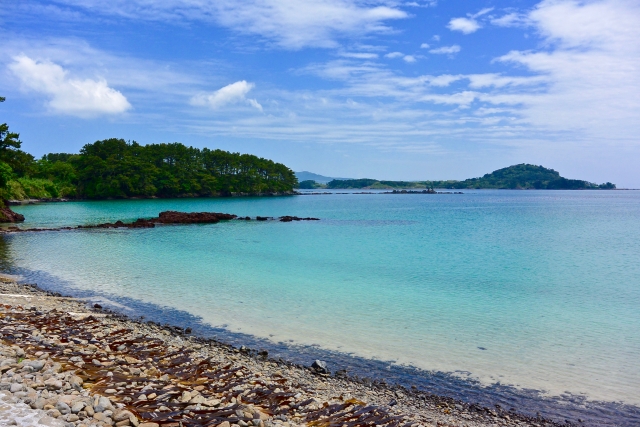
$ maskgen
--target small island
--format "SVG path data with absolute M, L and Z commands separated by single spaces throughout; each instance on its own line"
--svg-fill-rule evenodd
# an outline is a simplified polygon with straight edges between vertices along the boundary
M 334 179 L 325 184 L 310 180 L 302 181 L 298 188 L 303 189 L 317 189 L 321 188 L 332 189 L 426 189 L 440 188 L 447 189 L 536 189 L 559 190 L 603 190 L 615 189 L 616 185 L 609 182 L 598 184 L 592 183 L 584 180 L 570 179 L 560 176 L 559 172 L 542 166 L 527 164 L 519 164 L 497 170 L 481 177 L 468 179 L 461 181 L 454 180 L 434 181 L 386 181 L 367 178 L 359 179 Z

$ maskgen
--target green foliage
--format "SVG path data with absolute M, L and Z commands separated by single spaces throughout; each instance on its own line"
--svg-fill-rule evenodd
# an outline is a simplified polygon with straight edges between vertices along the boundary
M 225 152 L 221 150 L 199 149 L 178 143 L 142 145 L 135 142 L 127 142 L 121 139 L 109 139 L 85 145 L 77 155 L 61 153 L 51 153 L 36 162 L 34 176 L 54 182 L 59 194 L 66 197 L 97 198 L 154 197 L 180 197 L 221 195 L 290 192 L 298 183 L 293 172 L 284 165 L 251 155 Z
M 11 179 L 13 174 L 13 172 L 11 168 L 7 163 L 0 161 L 0 188 L 6 188 L 6 187 L 8 183 Z
M 374 179 L 362 178 L 364 179 L 339 180 L 333 180 L 327 183 L 327 189 L 358 189 L 368 187 L 374 184 L 380 182 Z
M 480 178 L 474 178 L 442 185 L 440 182 L 433 182 L 433 186 L 440 187 L 458 189 L 566 189 L 570 190 L 587 189 L 614 189 L 615 185 L 610 183 L 599 185 L 585 181 L 569 179 L 561 177 L 557 171 L 539 166 L 527 164 L 520 164 L 497 170 Z
M 314 180 L 304 180 L 306 181 L 301 181 L 298 186 L 299 189 L 313 189 L 326 188 L 326 186 L 320 183 L 318 183 Z
M 415 181 L 380 181 L 373 179 L 368 179 L 335 180 L 330 181 L 327 185 L 327 188 L 334 189 L 403 189 L 422 188 L 426 188 L 425 182 Z

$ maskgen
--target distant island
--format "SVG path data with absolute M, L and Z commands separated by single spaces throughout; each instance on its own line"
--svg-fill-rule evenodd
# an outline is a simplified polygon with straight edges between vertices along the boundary
M 299 182 L 310 181 L 314 181 L 320 184 L 325 184 L 333 180 L 348 180 L 353 178 L 344 178 L 330 177 L 310 172 L 306 171 L 299 172 L 294 172 Z
M 544 189 L 573 190 L 596 189 L 616 189 L 615 184 L 609 183 L 597 184 L 582 180 L 564 178 L 555 170 L 531 164 L 519 164 L 497 170 L 481 177 L 468 179 L 461 181 L 452 180 L 440 181 L 384 181 L 373 179 L 335 179 L 324 184 L 310 180 L 300 182 L 298 189 L 314 189 L 318 188 L 335 189 L 407 189 L 430 188 L 461 189 Z

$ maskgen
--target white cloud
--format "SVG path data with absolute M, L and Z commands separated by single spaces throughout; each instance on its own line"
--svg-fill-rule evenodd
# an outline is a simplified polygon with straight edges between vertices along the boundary
M 391 31 L 385 22 L 391 20 L 407 18 L 408 14 L 384 0 L 361 1 L 355 0 L 195 0 L 188 1 L 176 0 L 161 0 L 152 2 L 147 0 L 115 0 L 107 2 L 100 0 L 59 0 L 69 5 L 82 7 L 89 11 L 135 19 L 153 20 L 166 22 L 193 21 L 212 22 L 230 28 L 239 33 L 260 36 L 288 49 L 299 49 L 307 46 L 322 47 L 336 47 L 338 39 L 345 36 L 356 36 Z
M 374 59 L 378 58 L 378 54 L 374 53 L 360 52 L 342 52 L 338 54 L 340 55 L 339 56 L 347 58 L 362 59 Z
M 227 85 L 216 91 L 209 93 L 198 94 L 191 98 L 191 104 L 195 106 L 206 106 L 212 109 L 219 109 L 227 105 L 245 102 L 261 111 L 263 110 L 262 106 L 254 99 L 247 99 L 246 95 L 252 90 L 255 85 L 244 80 Z
M 459 31 L 465 34 L 470 34 L 476 31 L 481 28 L 480 24 L 476 19 L 468 18 L 461 17 L 459 18 L 455 18 L 451 19 L 447 27 L 453 31 Z
M 435 54 L 445 54 L 452 55 L 457 53 L 461 51 L 461 47 L 458 45 L 453 45 L 451 46 L 446 46 L 429 50 L 430 53 Z
M 513 12 L 504 15 L 498 18 L 493 18 L 490 20 L 491 24 L 498 26 L 505 27 L 525 26 L 529 24 L 528 20 L 526 15 L 521 14 Z
M 430 48 L 430 45 L 427 43 L 422 43 L 420 46 L 420 48 L 425 49 Z
M 25 55 L 13 56 L 13 61 L 7 68 L 18 78 L 25 89 L 34 92 L 44 94 L 50 98 L 46 105 L 54 112 L 82 117 L 93 116 L 103 114 L 118 114 L 127 111 L 132 106 L 121 92 L 109 87 L 105 79 L 82 79 L 69 77 L 69 73 L 60 66 L 50 61 L 37 61 Z
M 476 31 L 483 26 L 476 19 L 492 11 L 494 8 L 485 8 L 474 14 L 468 14 L 468 18 L 463 17 L 451 19 L 447 27 L 453 31 L 459 31 L 465 34 L 470 34 Z
M 395 58 L 399 58 L 404 56 L 404 54 L 400 52 L 392 52 L 385 55 L 386 58 L 391 58 L 391 59 Z
M 482 88 L 489 87 L 500 88 L 508 86 L 527 86 L 538 85 L 549 81 L 546 76 L 532 76 L 528 77 L 510 76 L 504 76 L 500 74 L 492 73 L 487 73 L 485 74 L 475 74 L 467 75 L 466 77 L 469 81 L 469 86 L 472 88 Z
M 464 91 L 460 92 L 451 94 L 432 94 L 423 96 L 421 100 L 424 101 L 428 101 L 440 104 L 457 105 L 461 108 L 468 108 L 472 102 L 478 98 L 478 93 L 471 91 Z
M 414 63 L 418 60 L 412 55 L 405 55 L 403 58 L 404 61 L 408 63 Z

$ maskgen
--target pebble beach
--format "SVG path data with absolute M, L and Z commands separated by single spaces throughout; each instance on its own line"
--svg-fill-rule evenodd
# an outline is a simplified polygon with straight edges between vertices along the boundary
M 320 360 L 308 367 L 270 359 L 267 353 L 194 337 L 170 327 L 138 321 L 88 305 L 82 301 L 53 294 L 3 278 L 0 284 L 0 422 L 5 425 L 84 427 L 156 427 L 219 426 L 224 427 L 363 426 L 372 425 L 400 427 L 463 426 L 468 427 L 501 426 L 554 426 L 553 422 L 538 418 L 534 419 L 497 408 L 480 407 L 409 389 L 381 384 L 362 383 L 337 373 L 328 373 Z

